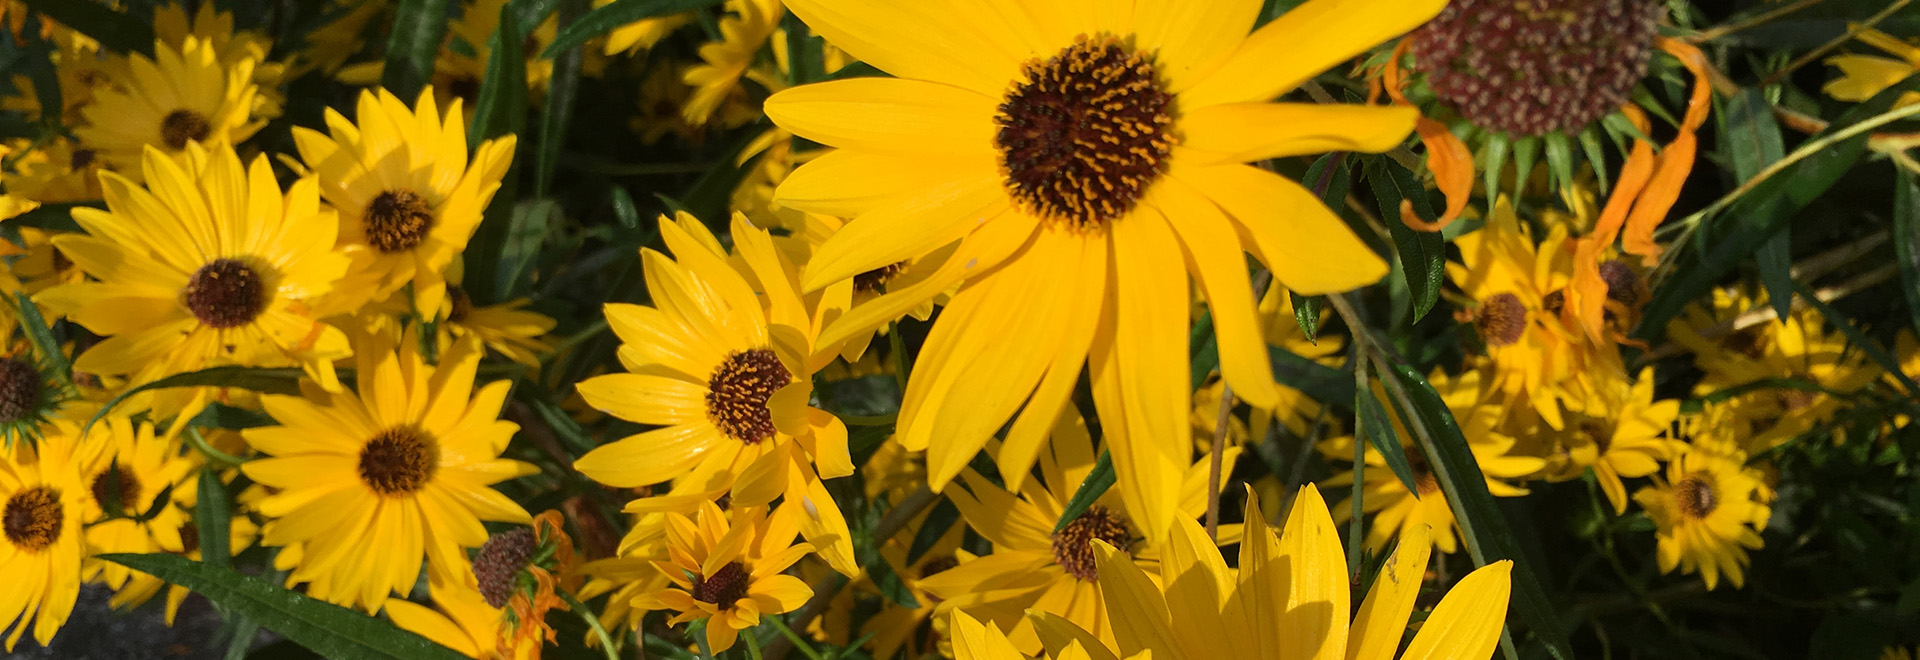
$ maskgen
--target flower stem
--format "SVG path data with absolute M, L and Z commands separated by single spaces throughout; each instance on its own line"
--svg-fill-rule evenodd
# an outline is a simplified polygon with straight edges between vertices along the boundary
M 619 660 L 618 653 L 612 638 L 592 610 L 570 593 L 562 589 L 556 589 L 555 593 L 579 616 L 585 621 L 597 637 L 608 660 Z

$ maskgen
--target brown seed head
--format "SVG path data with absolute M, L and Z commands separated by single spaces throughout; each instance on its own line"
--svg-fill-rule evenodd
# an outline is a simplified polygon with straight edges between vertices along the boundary
M 60 500 L 60 493 L 52 487 L 40 485 L 22 489 L 12 494 L 7 501 L 4 512 L 0 514 L 0 527 L 8 541 L 16 547 L 31 553 L 36 553 L 51 547 L 58 539 L 64 527 L 64 506 Z
M 365 213 L 364 228 L 367 243 L 383 253 L 394 253 L 409 250 L 420 245 L 433 228 L 435 220 L 432 208 L 425 198 L 410 190 L 398 189 L 383 191 L 370 203 Z
M 725 434 L 744 443 L 755 444 L 777 433 L 767 403 L 772 395 L 792 382 L 792 376 L 771 350 L 763 348 L 737 352 L 727 357 L 709 378 L 709 391 L 706 397 L 709 419 Z
M 194 316 L 205 325 L 217 329 L 228 329 L 251 323 L 265 311 L 269 301 L 269 290 L 259 273 L 243 261 L 222 257 L 214 260 L 198 269 L 191 277 L 183 295 L 183 303 Z
M 1680 513 L 1691 519 L 1703 519 L 1714 511 L 1718 504 L 1717 486 L 1708 473 L 1695 473 L 1673 485 Z
M 162 142 L 171 151 L 183 150 L 189 142 L 197 142 L 205 140 L 211 133 L 212 127 L 207 118 L 195 110 L 180 109 L 171 112 L 162 119 L 160 130 Z
M 31 363 L 18 358 L 0 358 L 0 425 L 9 424 L 25 419 L 40 404 L 46 388 L 46 382 L 37 368 Z
M 1500 347 L 1513 344 L 1521 338 L 1526 328 L 1526 308 L 1516 295 L 1502 292 L 1482 301 L 1475 311 L 1473 323 L 1483 341 L 1490 347 Z
M 1093 505 L 1053 536 L 1051 546 L 1055 560 L 1067 573 L 1084 581 L 1094 581 L 1098 576 L 1096 559 L 1092 542 L 1097 539 L 1106 542 L 1121 551 L 1130 553 L 1133 542 L 1133 533 L 1126 518 L 1103 506 Z
M 429 482 L 436 472 L 440 458 L 437 442 L 422 430 L 409 426 L 400 426 L 383 431 L 368 441 L 361 451 L 358 464 L 359 475 L 368 487 L 381 495 L 397 497 L 411 495 Z
M 491 607 L 503 607 L 512 595 L 519 572 L 525 568 L 536 547 L 536 540 L 530 528 L 518 528 L 512 530 L 491 535 L 474 558 L 472 568 L 481 593 Z
M 748 594 L 751 578 L 751 574 L 741 562 L 736 561 L 727 564 L 716 570 L 712 576 L 699 576 L 694 579 L 691 594 L 695 600 L 717 605 L 723 608 L 729 607 Z

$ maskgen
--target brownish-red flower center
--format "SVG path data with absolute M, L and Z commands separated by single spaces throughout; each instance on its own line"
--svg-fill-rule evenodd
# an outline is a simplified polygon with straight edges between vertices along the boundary
M 108 468 L 93 478 L 90 485 L 90 489 L 95 501 L 105 510 L 110 501 L 115 503 L 124 515 L 133 516 L 141 513 L 141 483 L 132 472 L 116 464 L 111 464 Z M 109 492 L 117 488 L 117 493 Z
M 748 444 L 758 443 L 774 435 L 776 430 L 767 404 L 772 395 L 792 382 L 791 375 L 772 350 L 763 348 L 733 353 L 720 364 L 709 378 L 709 391 L 706 397 L 709 420 L 727 436 Z
M 475 557 L 472 566 L 479 590 L 489 605 L 496 608 L 503 607 L 511 596 L 519 573 L 527 564 L 535 549 L 535 538 L 531 529 L 519 528 L 491 535 Z
M 1132 210 L 1148 188 L 1164 172 L 1173 139 L 1172 97 L 1159 80 L 1153 62 L 1118 39 L 1103 36 L 1078 40 L 1048 60 L 1032 60 L 1025 65 L 1025 78 L 1010 90 L 996 115 L 998 145 L 1009 192 L 1031 213 L 1080 228 L 1098 228 Z
M 1483 341 L 1490 347 L 1500 347 L 1513 344 L 1521 339 L 1526 327 L 1526 308 L 1516 295 L 1503 292 L 1490 297 L 1479 304 L 1474 313 L 1473 323 Z
M 905 270 L 905 262 L 901 261 L 855 275 L 854 282 L 854 287 L 857 292 L 875 294 L 885 294 L 887 282 Z
M 177 151 L 184 149 L 189 142 L 203 141 L 211 134 L 212 126 L 205 116 L 196 111 L 188 109 L 179 109 L 171 112 L 162 119 L 160 130 L 162 141 L 170 150 Z
M 1674 488 L 1679 510 L 1685 516 L 1692 519 L 1703 519 L 1714 511 L 1718 505 L 1718 496 L 1716 486 L 1711 476 L 1703 473 L 1695 473 L 1675 484 Z
M 9 542 L 16 547 L 29 552 L 40 552 L 51 546 L 58 540 L 64 525 L 64 506 L 60 500 L 60 492 L 48 486 L 40 485 L 16 491 L 7 501 L 4 512 L 0 514 L 0 528 Z
M 727 564 L 718 569 L 711 576 L 699 576 L 694 579 L 691 594 L 695 600 L 717 605 L 723 608 L 730 606 L 748 594 L 751 579 L 751 575 L 744 564 L 736 561 Z
M 364 228 L 367 243 L 383 253 L 394 253 L 409 250 L 421 244 L 433 228 L 435 219 L 431 206 L 425 198 L 411 190 L 397 189 L 383 191 L 370 203 L 365 213 Z
M 36 367 L 31 363 L 18 358 L 0 359 L 0 425 L 10 424 L 26 418 L 40 404 L 45 388 L 45 381 Z
M 409 426 L 389 428 L 370 439 L 361 451 L 358 464 L 358 472 L 364 483 L 375 492 L 387 496 L 404 496 L 414 494 L 429 482 L 437 470 L 440 458 L 437 443 L 422 430 Z
M 201 267 L 191 276 L 183 295 L 185 305 L 192 314 L 205 325 L 218 329 L 227 329 L 251 323 L 264 312 L 269 302 L 269 290 L 259 273 L 243 261 L 230 258 L 218 258 Z
M 1103 506 L 1093 505 L 1053 536 L 1051 546 L 1055 560 L 1068 574 L 1085 581 L 1094 581 L 1098 575 L 1096 559 L 1092 540 L 1104 541 L 1123 552 L 1130 552 L 1133 541 L 1133 533 L 1126 518 Z

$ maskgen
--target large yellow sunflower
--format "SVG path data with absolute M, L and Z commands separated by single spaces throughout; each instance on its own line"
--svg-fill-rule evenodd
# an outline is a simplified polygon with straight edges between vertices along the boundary
M 782 572 L 813 549 L 806 543 L 793 543 L 800 529 L 799 519 L 807 516 L 797 501 L 788 501 L 770 513 L 761 508 L 735 509 L 732 517 L 710 501 L 702 504 L 696 520 L 679 514 L 669 514 L 667 530 L 672 560 L 655 563 L 673 585 L 638 597 L 632 604 L 639 610 L 674 610 L 669 626 L 705 618 L 707 643 L 714 654 L 731 648 L 740 631 L 757 625 L 761 616 L 776 616 L 796 609 L 811 597 L 813 591 L 800 579 Z
M 73 131 L 83 146 L 92 150 L 114 170 L 138 181 L 144 173 L 143 150 L 152 146 L 174 156 L 184 151 L 189 143 L 243 142 L 266 124 L 266 119 L 257 116 L 263 102 L 252 79 L 257 60 L 245 57 L 231 64 L 223 63 L 215 43 L 188 36 L 177 46 L 156 40 L 154 60 L 139 54 L 130 55 L 122 72 L 117 70 L 109 85 L 97 89 L 93 102 L 81 111 L 87 123 Z
M 1163 535 L 1176 515 L 1174 493 L 1188 465 L 1188 275 L 1196 277 L 1212 306 L 1224 375 L 1243 400 L 1270 409 L 1278 399 L 1242 253 L 1251 251 L 1289 289 L 1308 295 L 1347 290 L 1379 280 L 1388 267 L 1306 188 L 1245 162 L 1331 150 L 1383 152 L 1408 136 L 1417 115 L 1409 109 L 1267 102 L 1336 64 L 1435 15 L 1445 0 L 1311 0 L 1251 33 L 1260 1 L 1054 3 L 851 0 L 788 0 L 787 7 L 833 45 L 895 77 L 847 79 L 797 87 L 771 96 L 764 111 L 794 135 L 840 149 L 798 168 L 777 192 L 779 204 L 854 219 L 808 263 L 804 287 L 810 291 L 960 242 L 931 277 L 849 312 L 820 338 L 823 349 L 870 330 L 965 280 L 926 342 L 899 414 L 902 443 L 928 452 L 933 487 L 945 487 L 986 440 L 1018 413 L 997 458 L 1016 489 L 1086 365 L 1118 470 L 1120 488 L 1151 537 Z
M 1301 488 L 1280 535 L 1268 528 L 1256 497 L 1250 496 L 1237 568 L 1231 568 L 1196 523 L 1179 520 L 1164 545 L 1169 549 L 1156 581 L 1109 545 L 1096 548 L 1102 595 L 1111 614 L 1118 644 L 1106 643 L 1052 613 L 1031 614 L 1049 655 L 1061 659 L 1063 650 L 1078 643 L 1096 660 L 1113 660 L 1150 651 L 1153 658 L 1345 658 L 1349 660 L 1393 660 L 1421 591 L 1430 551 L 1426 527 L 1409 528 L 1356 611 L 1351 609 L 1348 566 L 1340 543 L 1341 534 L 1314 486 Z M 1452 586 L 1426 617 L 1400 658 L 1431 660 L 1483 660 L 1491 656 L 1499 642 L 1510 593 L 1511 562 L 1499 561 L 1477 569 Z
M 1667 465 L 1666 478 L 1635 492 L 1634 497 L 1657 526 L 1657 561 L 1664 572 L 1700 573 L 1708 589 L 1716 588 L 1723 573 L 1736 588 L 1743 586 L 1748 549 L 1759 549 L 1764 544 L 1758 530 L 1764 529 L 1771 514 L 1772 489 L 1766 486 L 1758 469 L 1744 465 L 1746 455 L 1715 443 L 1695 443 Z
M 19 638 L 31 627 L 35 640 L 44 646 L 65 623 L 77 599 L 85 553 L 82 524 L 87 490 L 78 469 L 86 454 L 78 452 L 78 426 L 66 426 L 35 444 L 16 442 L 0 454 L 0 548 L 0 582 L 8 586 L 0 591 L 0 629 L 11 627 L 5 646 L 11 652 Z
M 609 303 L 605 315 L 623 344 L 618 354 L 630 373 L 598 376 L 579 383 L 578 391 L 591 406 L 625 420 L 664 427 L 617 440 L 581 456 L 574 467 L 599 483 L 628 488 L 674 481 L 673 495 L 709 499 L 731 490 L 734 506 L 763 506 L 782 494 L 810 504 L 801 530 L 835 568 L 849 575 L 857 573 L 847 524 L 820 479 L 846 476 L 853 471 L 844 424 L 831 414 L 807 405 L 816 364 L 808 364 L 814 322 L 800 297 L 795 280 L 797 268 L 776 249 L 768 233 L 735 215 L 731 231 L 736 253 L 731 257 L 696 219 L 683 214 L 676 220 L 661 219 L 660 230 L 673 259 L 647 248 L 641 255 L 654 307 Z
M 246 429 L 242 434 L 249 445 L 268 456 L 241 466 L 247 477 L 278 491 L 258 503 L 258 511 L 275 520 L 262 541 L 267 545 L 301 544 L 300 561 L 287 580 L 307 584 L 310 595 L 339 604 L 378 612 L 391 592 L 408 593 L 419 576 L 423 557 L 434 580 L 448 584 L 467 564 L 465 549 L 481 546 L 489 538 L 481 520 L 529 523 L 527 511 L 489 486 L 537 471 L 533 465 L 499 458 L 518 425 L 497 419 L 511 384 L 503 380 L 474 389 L 474 378 L 483 349 L 474 341 L 462 341 L 442 356 L 438 366 L 427 365 L 413 348 L 418 342 L 411 336 L 402 339 L 399 352 L 378 337 L 369 337 L 356 354 L 358 392 L 325 392 L 309 381 L 302 384 L 304 397 L 263 395 L 262 406 L 281 426 Z
M 170 375 L 218 365 L 279 366 L 301 364 L 324 383 L 333 383 L 331 361 L 350 353 L 344 333 L 318 321 L 310 303 L 327 293 L 346 271 L 350 262 L 331 248 L 337 225 L 333 212 L 320 206 L 317 184 L 310 178 L 297 181 L 283 193 L 265 155 L 244 166 L 231 146 L 216 142 L 205 149 L 189 144 L 180 161 L 148 146 L 144 163 L 146 189 L 115 173 L 102 173 L 107 209 L 74 208 L 73 218 L 87 233 L 54 237 L 53 245 L 96 281 L 71 283 L 44 290 L 35 299 L 106 339 L 78 356 L 75 370 L 104 376 L 127 375 L 135 385 Z
M 424 89 L 411 110 L 386 90 L 362 92 L 353 123 L 331 108 L 325 113 L 330 135 L 302 127 L 292 129 L 300 156 L 319 178 L 322 196 L 341 213 L 339 243 L 353 248 L 356 289 L 366 296 L 340 300 L 336 305 L 347 312 L 368 300 L 378 300 L 412 281 L 416 309 L 426 316 L 437 314 L 445 296 L 444 269 L 467 245 L 510 164 L 517 139 L 512 135 L 482 142 L 468 161 L 467 134 L 458 99 L 451 103 L 443 117 L 435 104 L 431 89 Z
M 919 581 L 918 586 L 942 600 L 940 611 L 961 610 L 1006 630 L 1017 646 L 1030 652 L 1039 649 L 1039 642 L 1023 614 L 1030 609 L 1053 612 L 1109 641 L 1116 633 L 1108 624 L 1108 611 L 1096 586 L 1099 572 L 1095 565 L 1094 541 L 1107 543 L 1138 564 L 1150 568 L 1159 564 L 1165 550 L 1140 528 L 1137 513 L 1111 491 L 1057 533 L 1053 531 L 1068 502 L 1094 467 L 1097 455 L 1081 417 L 1071 412 L 1061 415 L 1040 465 L 1044 484 L 1027 480 L 1016 494 L 997 487 L 970 469 L 961 474 L 969 489 L 950 489 L 947 494 L 972 529 L 993 543 L 993 553 L 966 561 Z M 1208 462 L 1204 460 L 1187 468 L 1174 507 L 1184 519 L 1196 519 L 1206 511 Z M 1230 472 L 1240 451 L 1237 447 L 1225 450 L 1223 471 Z

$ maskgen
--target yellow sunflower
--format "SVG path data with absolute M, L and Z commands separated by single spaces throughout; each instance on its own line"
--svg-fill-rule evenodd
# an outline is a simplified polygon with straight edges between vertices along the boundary
M 602 47 L 602 54 L 610 56 L 626 53 L 631 54 L 644 50 L 649 50 L 662 39 L 681 27 L 691 23 L 696 19 L 691 12 L 682 12 L 645 19 L 617 27 L 608 32 Z M 616 0 L 593 0 L 594 9 L 610 4 Z
M 511 384 L 502 380 L 474 389 L 475 372 L 483 350 L 475 341 L 458 342 L 435 366 L 424 364 L 413 337 L 406 337 L 397 355 L 389 342 L 370 337 L 355 356 L 359 392 L 325 392 L 310 382 L 302 382 L 303 397 L 263 395 L 262 406 L 281 426 L 245 429 L 242 436 L 254 449 L 269 456 L 242 465 L 246 476 L 279 492 L 258 502 L 258 511 L 275 520 L 262 541 L 267 545 L 301 544 L 302 556 L 287 581 L 308 584 L 308 594 L 340 605 L 378 611 L 392 592 L 407 593 L 415 583 L 424 557 L 431 577 L 445 583 L 467 567 L 465 549 L 483 545 L 488 537 L 481 520 L 529 523 L 529 514 L 490 485 L 538 471 L 530 464 L 498 458 L 518 426 L 497 418 Z
M 106 166 L 96 152 L 68 138 L 55 137 L 35 147 L 25 140 L 14 143 L 15 147 L 26 151 L 12 158 L 9 169 L 0 172 L 0 184 L 4 184 L 8 194 L 37 202 L 50 203 L 91 201 L 103 198 L 99 174 Z
M 0 255 L 16 254 L 20 257 L 11 263 L 11 274 L 18 279 L 21 291 L 34 294 L 57 285 L 84 281 L 86 275 L 73 261 L 53 246 L 52 240 L 57 234 L 28 226 L 17 226 L 20 245 L 0 245 Z
M 1102 594 L 1113 619 L 1118 644 L 1107 643 L 1056 615 L 1037 611 L 1031 615 L 1049 654 L 1058 659 L 1074 643 L 1091 652 L 1091 660 L 1113 660 L 1149 652 L 1153 658 L 1346 658 L 1350 660 L 1393 660 L 1420 594 L 1430 550 L 1426 527 L 1410 527 L 1379 573 L 1357 611 L 1351 609 L 1348 565 L 1340 543 L 1341 534 L 1314 486 L 1301 488 L 1280 535 L 1268 528 L 1256 497 L 1250 497 L 1237 568 L 1231 568 L 1196 523 L 1182 519 L 1171 529 L 1157 582 L 1111 546 L 1096 547 Z M 1499 561 L 1476 569 L 1451 587 L 1428 614 L 1401 657 L 1410 659 L 1485 660 L 1492 655 L 1500 639 L 1510 593 L 1511 561 Z
M 95 100 L 81 111 L 86 123 L 73 131 L 83 147 L 90 149 L 112 169 L 137 181 L 146 173 L 143 151 L 152 146 L 171 156 L 181 154 L 190 143 L 243 143 L 267 122 L 258 114 L 263 104 L 252 78 L 257 61 L 246 57 L 231 64 L 222 63 L 218 46 L 209 41 L 189 36 L 178 46 L 156 41 L 154 60 L 139 54 L 128 55 L 126 67 L 95 92 Z
M 205 149 L 190 144 L 179 161 L 149 146 L 144 161 L 146 188 L 115 173 L 102 173 L 107 209 L 75 208 L 72 217 L 88 233 L 56 236 L 52 244 L 96 281 L 69 283 L 42 291 L 35 300 L 107 339 L 82 353 L 73 363 L 76 371 L 106 376 L 127 375 L 135 385 L 170 375 L 218 365 L 281 366 L 300 364 L 323 383 L 334 385 L 331 361 L 350 352 L 344 333 L 318 321 L 309 304 L 327 293 L 348 269 L 349 260 L 331 249 L 337 225 L 333 212 L 322 207 L 314 179 L 299 179 L 283 193 L 265 155 L 244 166 L 231 146 L 217 142 Z
M 1548 459 L 1555 479 L 1576 479 L 1590 467 L 1615 513 L 1625 513 L 1627 501 L 1627 491 L 1622 479 L 1645 477 L 1659 471 L 1661 463 L 1671 459 L 1680 444 L 1671 437 L 1670 432 L 1679 415 L 1680 401 L 1671 399 L 1654 401 L 1653 367 L 1645 367 L 1636 381 L 1621 377 L 1599 380 L 1586 409 L 1603 413 L 1597 416 L 1569 412 L 1566 432 L 1558 434 L 1558 452 Z
M 1838 100 L 1855 102 L 1864 101 L 1920 70 L 1920 46 L 1881 31 L 1868 28 L 1859 30 L 1855 35 L 1856 39 L 1894 57 L 1890 58 L 1874 55 L 1844 54 L 1828 57 L 1824 62 L 1839 69 L 1839 75 L 1822 89 L 1830 96 Z M 1901 106 L 1920 102 L 1920 93 L 1909 92 L 1897 100 Z
M 184 553 L 187 547 L 181 531 L 191 523 L 190 512 L 179 504 L 187 494 L 183 486 L 194 478 L 197 462 L 182 453 L 178 437 L 157 437 L 150 422 L 135 423 L 123 416 L 113 415 L 96 426 L 90 441 L 104 447 L 80 470 L 89 487 L 84 518 L 90 522 L 84 535 L 91 550 L 100 553 Z M 131 607 L 156 594 L 163 583 L 156 577 L 110 562 L 92 562 L 85 570 L 86 580 L 99 581 L 116 590 L 112 605 Z M 157 509 L 151 518 L 139 520 L 152 509 Z M 165 501 L 156 499 L 167 493 Z
M 677 613 L 667 621 L 669 625 L 706 619 L 706 640 L 713 654 L 730 649 L 740 631 L 757 625 L 761 616 L 777 615 L 794 610 L 811 597 L 813 591 L 799 579 L 782 572 L 813 549 L 808 543 L 793 543 L 801 528 L 798 518 L 805 517 L 798 501 L 788 501 L 770 513 L 760 508 L 734 509 L 734 519 L 711 502 L 703 503 L 696 520 L 670 513 L 667 526 L 672 560 L 655 563 L 674 585 L 637 597 L 632 606 L 642 610 L 669 610 Z
M 1476 305 L 1462 313 L 1484 345 L 1490 386 L 1517 403 L 1516 412 L 1529 409 L 1556 429 L 1563 428 L 1562 405 L 1576 411 L 1587 395 L 1581 375 L 1588 359 L 1589 343 L 1562 319 L 1567 287 L 1572 278 L 1573 256 L 1565 229 L 1557 226 L 1537 246 L 1522 226 L 1509 201 L 1502 197 L 1495 205 L 1484 228 L 1455 239 L 1464 260 L 1448 264 L 1448 276 Z
M 1702 309 L 1668 323 L 1669 337 L 1694 352 L 1694 362 L 1707 374 L 1695 388 L 1696 396 L 1769 379 L 1791 379 L 1817 388 L 1770 387 L 1735 396 L 1730 402 L 1736 414 L 1755 430 L 1744 451 L 1760 452 L 1808 431 L 1832 418 L 1848 401 L 1829 392 L 1848 394 L 1872 384 L 1881 375 L 1861 352 L 1851 346 L 1841 331 L 1828 329 L 1824 318 L 1816 308 L 1793 310 L 1785 320 L 1764 321 L 1756 327 L 1740 330 L 1702 323 L 1707 318 Z M 1718 298 L 1722 313 L 1717 316 L 1765 308 L 1764 296 L 1723 295 Z M 1718 341 L 1706 337 L 1711 332 L 1725 333 Z
M 1655 476 L 1655 484 L 1635 491 L 1634 498 L 1657 526 L 1657 560 L 1663 572 L 1700 573 L 1709 589 L 1716 588 L 1722 573 L 1738 588 L 1744 585 L 1744 569 L 1749 560 L 1746 550 L 1762 548 L 1763 541 L 1758 531 L 1765 528 L 1771 512 L 1772 490 L 1763 482 L 1760 470 L 1744 465 L 1745 455 L 1736 450 L 1726 454 L 1709 444 L 1695 443 L 1668 464 L 1664 480 Z
M 717 108 L 736 92 L 739 80 L 745 75 L 762 47 L 778 28 L 784 13 L 780 0 L 728 0 L 726 8 L 730 14 L 719 21 L 722 40 L 702 45 L 699 50 L 702 63 L 686 66 L 682 72 L 682 82 L 694 88 L 694 93 L 682 107 L 681 111 L 688 124 L 705 125 Z
M 906 4 L 877 0 L 788 0 L 788 8 L 832 44 L 896 78 L 854 78 L 790 88 L 767 99 L 765 113 L 795 135 L 839 149 L 799 168 L 779 187 L 777 202 L 800 210 L 853 218 L 807 265 L 804 288 L 814 290 L 958 243 L 920 285 L 896 290 L 842 316 L 820 339 L 823 348 L 868 331 L 966 280 L 928 338 L 906 393 L 898 429 L 907 448 L 928 450 L 932 485 L 943 489 L 979 449 L 1017 413 L 1000 451 L 1001 471 L 1017 489 L 1085 366 L 1115 459 L 1120 489 L 1152 539 L 1169 529 L 1189 448 L 1188 275 L 1205 291 L 1219 335 L 1222 370 L 1238 395 L 1257 408 L 1272 408 L 1278 399 L 1242 252 L 1250 251 L 1288 288 L 1306 295 L 1348 290 L 1379 280 L 1388 267 L 1306 188 L 1245 162 L 1331 150 L 1378 152 L 1397 146 L 1413 129 L 1412 109 L 1267 102 L 1336 64 L 1435 15 L 1444 0 L 1311 0 L 1248 35 L 1263 6 L 1258 0 L 1139 3 L 1123 0 L 1040 6 L 1003 0 L 964 5 L 946 0 Z
M 78 427 L 69 424 L 34 444 L 16 442 L 0 452 L 0 501 L 5 502 L 0 514 L 0 580 L 9 585 L 0 591 L 0 628 L 12 627 L 4 647 L 10 652 L 24 632 L 32 628 L 35 640 L 44 647 L 66 621 L 76 601 L 81 580 L 82 563 L 86 555 L 82 526 L 88 490 L 79 473 L 79 466 L 90 457 L 79 449 Z
M 434 103 L 432 89 L 424 89 L 411 110 L 385 89 L 360 94 L 354 123 L 331 108 L 325 113 L 330 135 L 298 126 L 292 130 L 300 156 L 319 179 L 322 196 L 341 213 L 339 241 L 354 257 L 355 282 L 367 277 L 366 286 L 355 286 L 368 297 L 337 303 L 346 311 L 367 300 L 377 300 L 412 282 L 415 308 L 427 317 L 437 312 L 445 299 L 444 270 L 466 246 L 513 159 L 516 138 L 512 135 L 482 142 L 469 160 L 466 129 L 457 99 L 443 116 Z
M 236 30 L 233 12 L 218 10 L 214 3 L 201 3 L 190 17 L 184 2 L 156 6 L 152 18 L 156 40 L 179 48 L 191 38 L 210 45 L 222 65 L 235 68 L 242 62 L 251 62 L 252 80 L 258 88 L 257 116 L 271 118 L 281 115 L 284 104 L 284 94 L 282 87 L 287 79 L 287 64 L 267 60 L 274 44 L 265 34 L 252 30 Z M 118 61 L 109 59 L 110 67 Z
M 1459 525 L 1429 464 L 1394 407 L 1388 404 L 1387 413 L 1408 460 L 1417 493 L 1408 490 L 1378 452 L 1369 449 L 1365 457 L 1362 512 L 1377 514 L 1368 528 L 1367 545 L 1371 552 L 1381 552 L 1390 541 L 1420 526 L 1440 531 L 1429 535 L 1435 548 L 1446 554 L 1458 550 Z M 1546 464 L 1545 459 L 1515 454 L 1515 439 L 1497 429 L 1503 415 L 1500 404 L 1489 397 L 1491 392 L 1482 386 L 1480 372 L 1470 370 L 1453 379 L 1437 369 L 1428 378 L 1454 416 L 1484 477 L 1491 495 L 1505 497 L 1525 495 L 1528 490 L 1508 483 L 1537 474 Z M 1322 442 L 1319 449 L 1331 459 L 1352 462 L 1354 437 L 1339 437 Z M 1351 486 L 1354 473 L 1350 469 L 1321 482 L 1326 485 Z M 1351 517 L 1350 500 L 1344 500 L 1333 509 L 1335 519 L 1343 523 Z M 1375 393 L 1384 403 L 1388 398 L 1376 382 Z
M 1107 640 L 1117 633 L 1108 626 L 1108 611 L 1096 586 L 1099 573 L 1094 562 L 1094 541 L 1106 542 L 1144 567 L 1157 566 L 1165 549 L 1144 533 L 1138 512 L 1111 490 L 1057 533 L 1053 531 L 1068 502 L 1094 467 L 1097 453 L 1082 419 L 1071 412 L 1061 415 L 1040 463 L 1043 484 L 1027 480 L 1016 493 L 998 488 L 971 469 L 961 472 L 968 489 L 948 489 L 947 494 L 972 529 L 993 543 L 993 553 L 971 559 L 919 581 L 918 587 L 943 600 L 940 611 L 963 610 L 1006 631 L 1021 650 L 1037 651 L 1039 642 L 1024 615 L 1030 608 L 1055 613 Z M 1205 514 L 1209 463 L 1204 459 L 1187 467 L 1173 507 L 1184 520 Z M 1230 471 L 1240 449 L 1228 448 L 1222 473 Z
M 821 480 L 853 473 L 845 426 L 830 413 L 808 406 L 812 375 L 820 363 L 808 364 L 814 325 L 795 284 L 797 268 L 776 249 L 769 234 L 736 215 L 730 227 L 735 249 L 732 258 L 697 220 L 683 213 L 677 220 L 661 219 L 659 226 L 673 259 L 647 248 L 640 254 L 654 307 L 609 303 L 605 315 L 623 344 L 618 354 L 630 373 L 603 375 L 579 383 L 578 392 L 595 408 L 629 421 L 663 427 L 618 440 L 583 455 L 574 467 L 599 483 L 628 488 L 674 481 L 672 495 L 710 499 L 731 491 L 735 506 L 761 507 L 781 495 L 809 504 L 801 530 L 835 568 L 849 575 L 857 573 L 847 524 Z
M 529 298 L 519 298 L 495 305 L 477 305 L 460 285 L 463 274 L 462 262 L 456 258 L 449 266 L 446 302 L 440 311 L 439 344 L 444 347 L 456 338 L 475 337 L 491 350 L 513 361 L 528 366 L 537 376 L 541 356 L 552 351 L 552 344 L 544 338 L 556 325 L 556 321 L 550 317 L 525 309 L 531 302 Z

